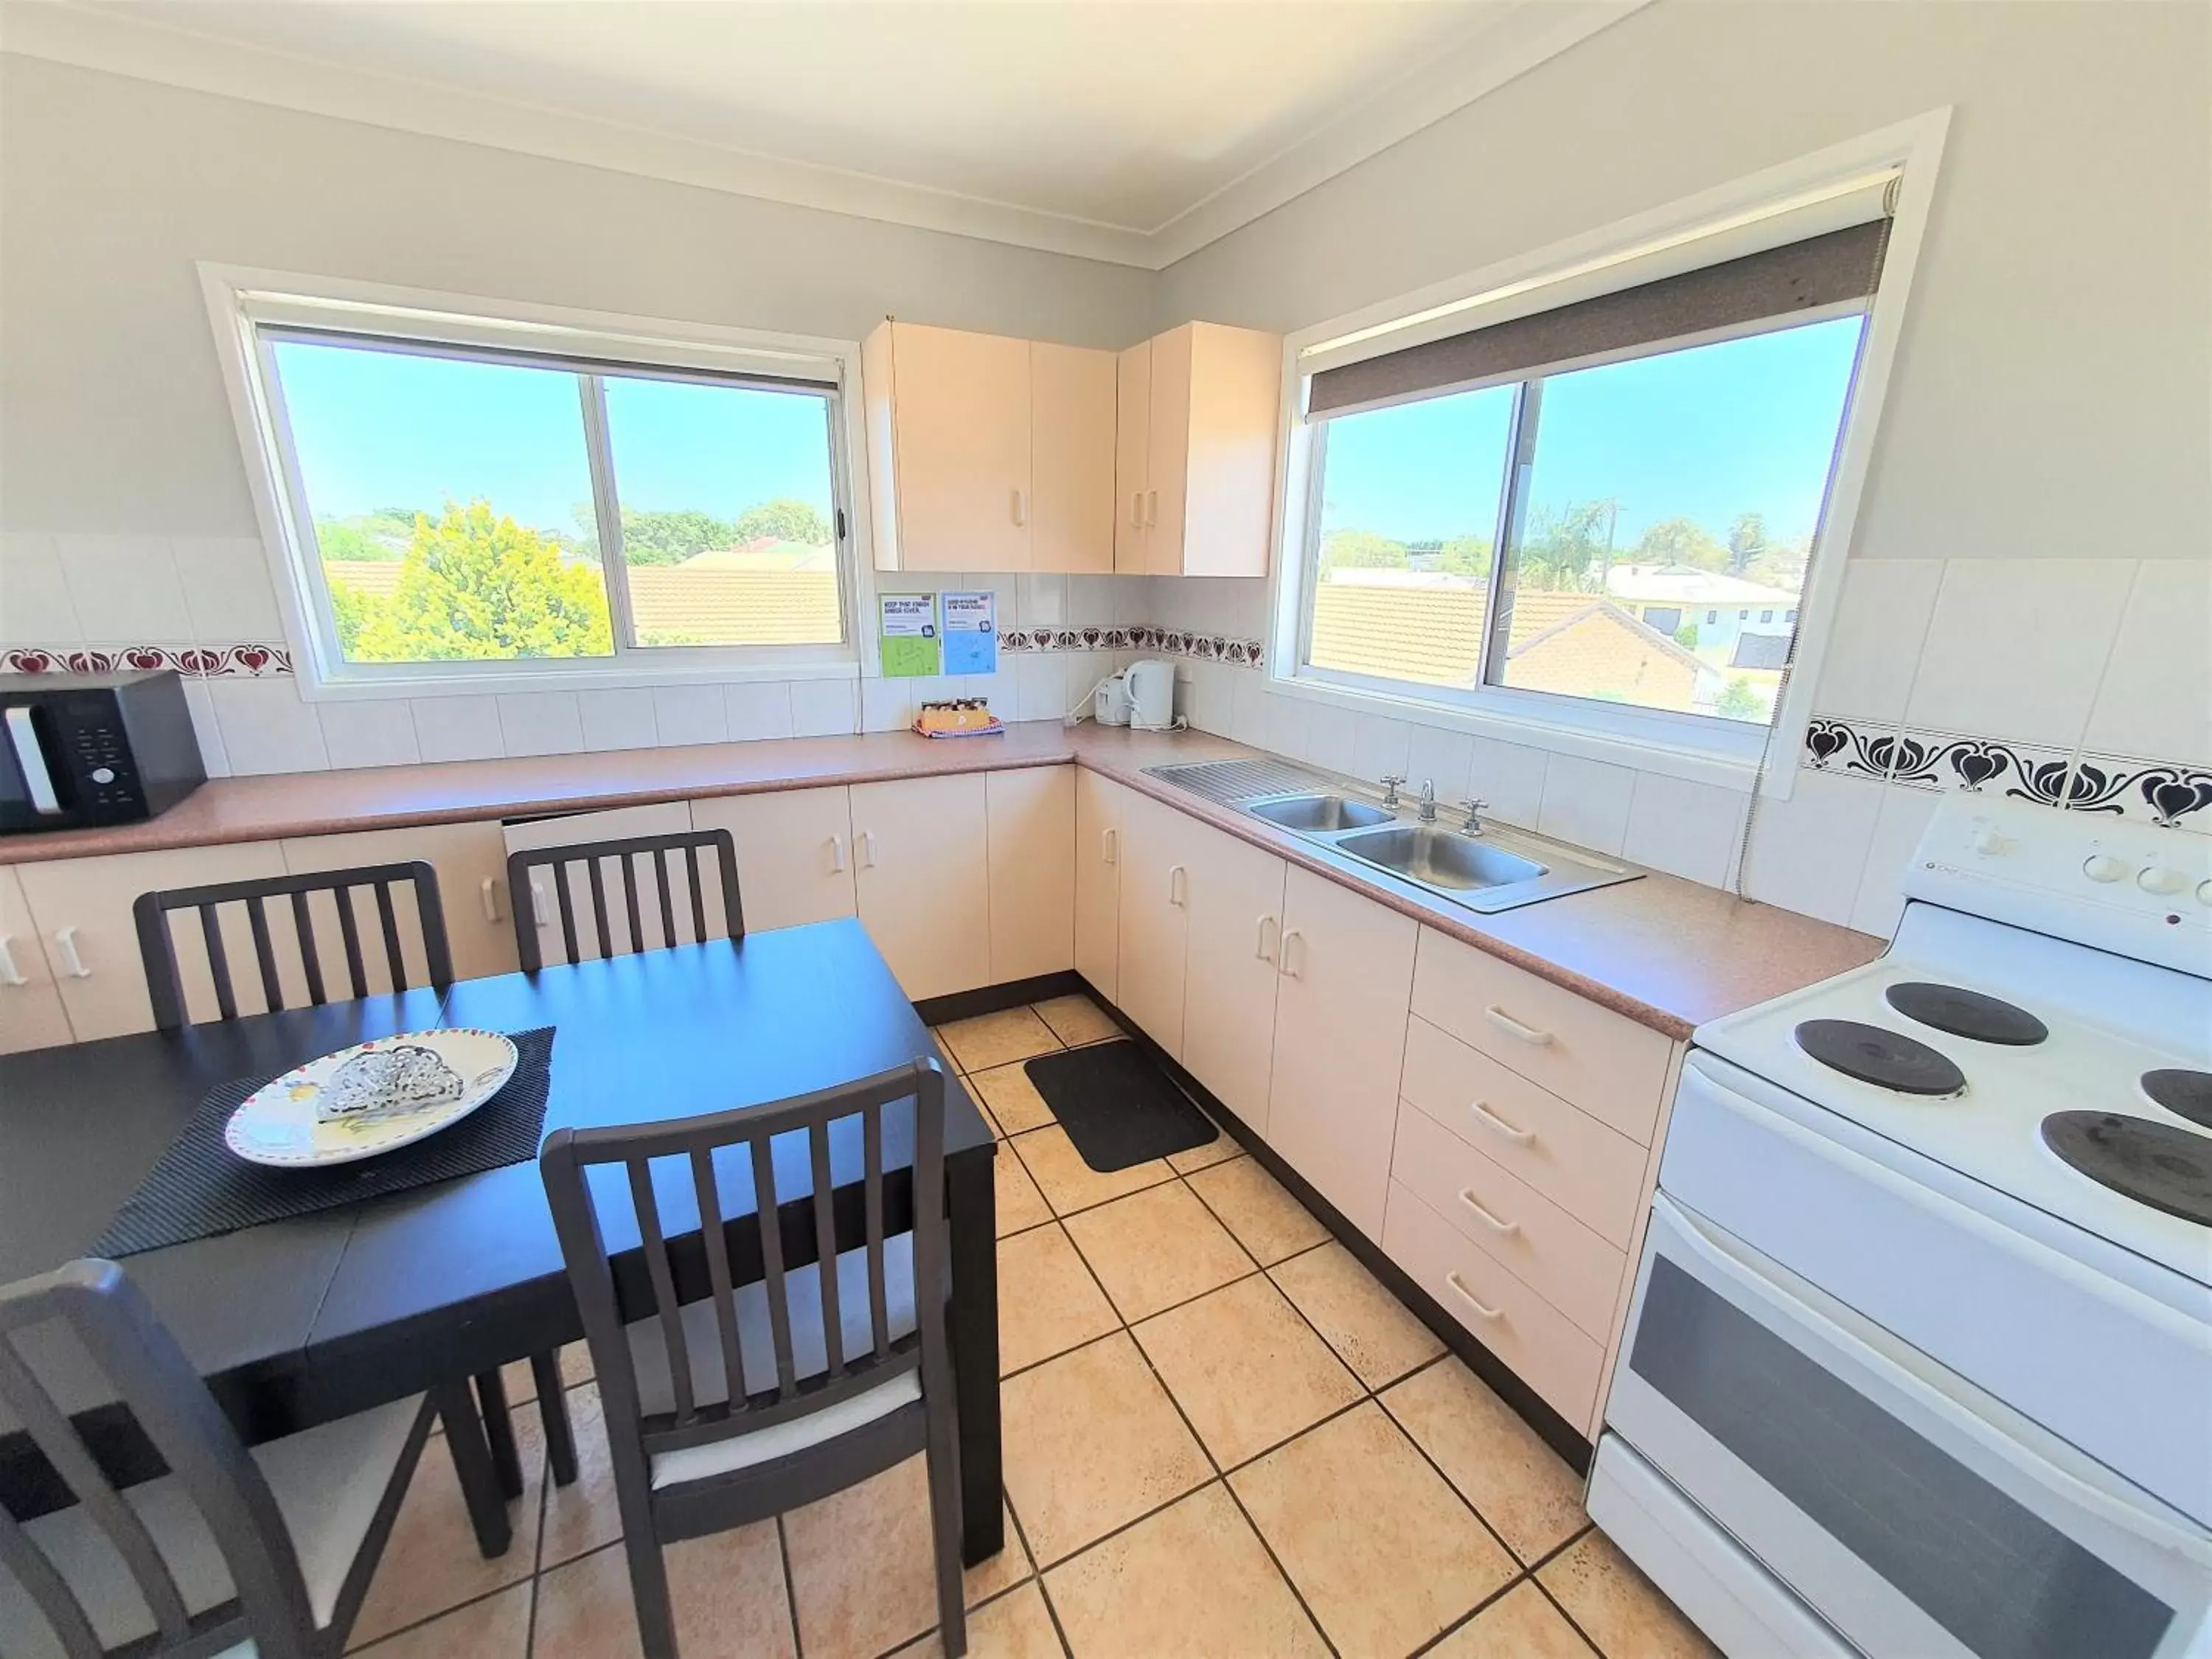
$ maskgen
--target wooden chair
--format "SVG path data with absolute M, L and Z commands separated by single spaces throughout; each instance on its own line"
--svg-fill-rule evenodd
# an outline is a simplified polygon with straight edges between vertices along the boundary
M 544 966 L 538 932 L 543 899 L 532 872 L 550 868 L 565 963 L 580 960 L 579 897 L 573 887 L 571 869 L 581 866 L 588 892 L 588 921 L 601 958 L 650 949 L 647 921 L 657 921 L 659 945 L 704 941 L 709 938 L 709 906 L 699 854 L 707 848 L 714 854 L 723 926 L 729 939 L 742 939 L 744 928 L 733 838 L 726 828 L 522 850 L 511 854 L 507 865 L 520 964 L 529 973 Z M 618 938 L 609 902 L 609 885 L 616 886 L 624 928 Z M 653 882 L 657 905 L 651 912 L 641 908 L 640 889 L 646 880 Z M 671 854 L 680 854 L 684 873 L 681 889 L 671 872 Z M 689 939 L 680 923 L 689 921 Z
M 838 1491 L 921 1451 L 927 1455 L 942 1644 L 955 1659 L 965 1651 L 955 1395 L 946 1334 L 947 1230 L 943 1196 L 944 1073 L 935 1060 L 923 1060 L 848 1085 L 776 1103 L 653 1126 L 557 1130 L 541 1150 L 541 1169 L 597 1373 L 645 1659 L 675 1659 L 677 1646 L 662 1550 L 665 1544 L 749 1523 Z M 864 1242 L 841 1254 L 830 1202 L 834 1136 Z M 749 1178 L 757 1218 L 689 1230 L 692 1218 L 723 1218 L 722 1182 Z M 911 1128 L 911 1185 L 886 1180 L 885 1134 L 902 1139 Z M 602 1209 L 620 1194 L 611 1231 L 640 1244 L 611 1255 Z
M 404 1401 L 246 1449 L 173 1337 L 117 1265 L 84 1259 L 46 1276 L 0 1288 L 0 1403 L 21 1422 L 76 1502 L 25 1521 L 0 1510 L 0 1650 L 13 1659 L 150 1659 L 151 1656 L 258 1655 L 259 1659 L 320 1659 L 342 1654 L 428 1435 L 433 1413 L 422 1397 Z M 64 1372 L 81 1383 L 85 1354 L 166 1462 L 169 1474 L 119 1492 L 109 1483 L 55 1395 L 51 1378 Z
M 226 943 L 224 907 L 242 908 L 252 945 L 264 1007 L 273 1012 L 287 1007 L 284 969 L 295 963 L 311 1006 L 322 1006 L 336 997 L 364 998 L 380 987 L 399 991 L 413 984 L 393 890 L 403 884 L 410 888 L 426 984 L 442 992 L 454 979 L 436 872 L 428 861 L 416 861 L 263 878 L 142 894 L 134 902 L 134 917 L 157 1030 L 178 1029 L 190 1021 L 171 918 L 179 911 L 195 914 L 220 1020 L 239 1018 L 240 1006 Z M 556 1354 L 531 1356 L 549 1461 L 556 1484 L 566 1486 L 577 1478 L 574 1443 Z M 474 1379 L 495 1466 L 507 1497 L 520 1495 L 523 1480 L 502 1377 L 495 1369 Z M 362 910 L 373 902 L 375 927 L 364 929 Z M 334 933 L 341 960 L 325 961 Z M 382 970 L 380 977 L 368 971 L 373 952 Z M 324 894 L 335 902 L 319 908 L 313 901 Z

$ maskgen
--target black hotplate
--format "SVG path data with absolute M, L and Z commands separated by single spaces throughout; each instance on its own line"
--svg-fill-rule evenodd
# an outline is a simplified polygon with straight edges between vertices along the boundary
M 1911 1037 L 1871 1024 L 1833 1019 L 1814 1019 L 1798 1024 L 1793 1036 L 1799 1045 L 1809 1056 L 1854 1079 L 1908 1094 L 1935 1097 L 1955 1094 L 1966 1086 L 1966 1076 L 1948 1057 Z
M 1917 1022 L 1954 1036 L 1984 1042 L 2022 1047 L 2040 1043 L 2049 1036 L 2047 1025 L 2036 1016 L 2008 1002 L 1972 990 L 1932 982 L 1911 981 L 1891 985 L 1884 994 L 1891 1007 Z
M 2212 1128 L 2212 1073 L 2185 1068 L 2161 1068 L 2143 1073 L 2139 1083 L 2144 1093 L 2153 1103 L 2203 1127 Z
M 2212 1139 L 2169 1125 L 2116 1113 L 2076 1110 L 2056 1113 L 2042 1121 L 2043 1140 L 2057 1156 L 2079 1172 L 2123 1195 L 2197 1224 L 2212 1227 Z

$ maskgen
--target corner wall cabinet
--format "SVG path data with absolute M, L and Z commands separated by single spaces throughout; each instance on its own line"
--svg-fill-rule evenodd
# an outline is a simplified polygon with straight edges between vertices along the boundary
M 1282 363 L 1282 339 L 1273 333 L 1192 321 L 1120 354 L 1113 569 L 1122 574 L 1259 576 L 1267 574 Z

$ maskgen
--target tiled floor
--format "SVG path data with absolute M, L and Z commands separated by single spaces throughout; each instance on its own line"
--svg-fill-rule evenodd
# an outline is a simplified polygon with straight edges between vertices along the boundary
M 1458 1659 L 1687 1659 L 1713 1650 L 1586 1520 L 1574 1474 L 1232 1140 L 1108 1176 L 1089 1171 L 1021 1069 L 1032 1055 L 1119 1035 L 1103 1012 L 1079 998 L 942 1027 L 939 1040 L 1005 1140 L 998 1164 L 1007 1549 L 968 1577 L 970 1651 L 981 1659 L 1231 1659 L 1431 1653 Z M 373 1659 L 630 1659 L 637 1650 L 627 1578 L 588 1366 L 571 1354 L 571 1403 L 584 1453 L 582 1479 L 565 1491 L 544 1480 L 533 1409 L 517 1412 L 533 1474 L 506 1562 L 477 1559 L 442 1456 L 427 1456 L 356 1636 Z M 672 1548 L 668 1555 L 684 1659 L 915 1659 L 938 1652 L 921 1463 L 918 1458 L 861 1486 L 755 1528 Z

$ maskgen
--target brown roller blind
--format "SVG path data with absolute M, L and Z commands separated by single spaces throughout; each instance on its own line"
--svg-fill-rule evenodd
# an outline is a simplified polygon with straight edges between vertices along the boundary
M 1525 376 L 1553 365 L 1869 297 L 1876 285 L 1889 222 L 1877 219 L 1723 263 L 1322 371 L 1312 377 L 1308 410 L 1312 417 L 1507 375 Z

